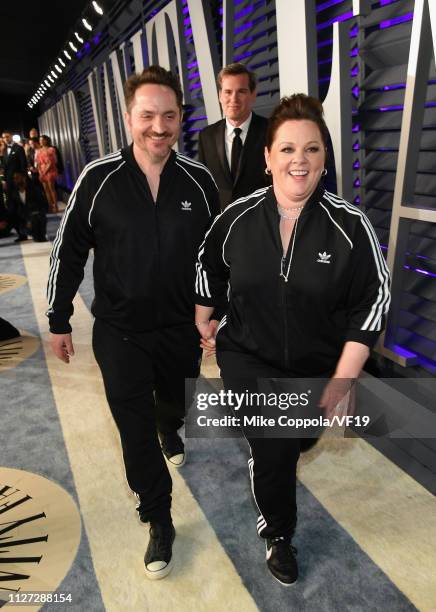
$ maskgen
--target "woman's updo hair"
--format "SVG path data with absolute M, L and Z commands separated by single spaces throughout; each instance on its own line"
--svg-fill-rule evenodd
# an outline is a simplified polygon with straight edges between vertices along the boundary
M 323 108 L 321 102 L 314 97 L 299 93 L 281 99 L 279 104 L 275 108 L 270 116 L 266 136 L 266 147 L 270 151 L 277 131 L 282 124 L 289 120 L 309 120 L 315 122 L 319 129 L 324 146 L 327 147 L 328 135 L 328 130 L 323 117 Z

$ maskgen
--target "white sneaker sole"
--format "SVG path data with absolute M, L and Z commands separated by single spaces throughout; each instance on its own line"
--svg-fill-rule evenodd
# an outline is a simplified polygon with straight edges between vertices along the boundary
M 171 458 L 167 458 L 165 454 L 163 453 L 165 458 L 169 464 L 177 468 L 179 468 L 183 466 L 186 462 L 187 456 L 186 450 L 184 451 L 186 452 L 175 455 L 174 454 Z
M 295 585 L 298 579 L 291 583 L 285 583 L 283 582 L 274 575 L 268 567 L 268 569 L 272 577 L 279 583 L 283 586 L 286 587 L 291 587 Z
M 164 578 L 170 573 L 173 568 L 173 557 L 168 564 L 163 568 L 159 570 L 153 571 L 148 570 L 146 566 L 145 568 L 145 572 L 148 579 L 153 580 L 159 580 Z

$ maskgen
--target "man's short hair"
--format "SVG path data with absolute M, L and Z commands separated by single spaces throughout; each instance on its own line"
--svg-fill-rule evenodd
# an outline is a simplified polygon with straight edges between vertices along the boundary
M 178 107 L 182 112 L 183 94 L 178 76 L 158 65 L 153 65 L 143 70 L 142 74 L 132 74 L 127 80 L 124 85 L 125 102 L 127 111 L 130 112 L 132 103 L 137 89 L 143 85 L 148 84 L 152 84 L 163 85 L 173 90 L 176 97 Z
M 244 65 L 240 63 L 231 63 L 221 69 L 217 76 L 217 84 L 220 91 L 222 88 L 222 81 L 223 77 L 227 76 L 231 76 L 247 74 L 248 78 L 250 92 L 253 92 L 256 88 L 257 82 L 255 73 L 251 71 Z
M 39 138 L 37 137 L 31 137 L 27 140 L 30 142 L 36 143 L 39 144 Z

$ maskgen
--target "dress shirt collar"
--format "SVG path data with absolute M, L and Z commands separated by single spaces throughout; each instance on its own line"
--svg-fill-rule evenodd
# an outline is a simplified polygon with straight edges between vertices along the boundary
M 251 111 L 249 116 L 241 125 L 237 126 L 241 129 L 241 133 L 240 135 L 243 142 L 245 141 L 252 118 L 252 113 Z M 235 128 L 236 127 L 232 125 L 226 117 L 226 132 L 228 136 L 233 136 L 233 132 Z

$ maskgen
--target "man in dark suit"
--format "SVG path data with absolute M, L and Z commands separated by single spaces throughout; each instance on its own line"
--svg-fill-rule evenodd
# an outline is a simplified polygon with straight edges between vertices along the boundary
M 8 202 L 9 224 L 16 230 L 18 237 L 14 242 L 19 242 L 27 240 L 27 228 L 30 221 L 30 231 L 35 242 L 43 242 L 47 240 L 46 235 L 46 214 L 48 210 L 48 203 L 41 189 L 36 186 L 28 179 L 27 172 L 14 172 L 13 179 L 13 186 L 10 190 L 8 196 Z
M 199 160 L 209 168 L 219 189 L 222 210 L 231 202 L 269 184 L 265 171 L 265 160 L 264 156 L 265 138 L 268 120 L 252 112 L 252 108 L 256 98 L 256 76 L 241 63 L 232 63 L 223 68 L 218 75 L 217 80 L 220 101 L 224 115 L 223 119 L 203 129 L 199 135 Z
M 6 148 L 4 153 L 3 160 L 4 176 L 7 188 L 7 192 L 10 192 L 13 186 L 13 177 L 15 172 L 27 172 L 27 162 L 24 148 L 13 141 L 12 134 L 10 131 L 4 131 L 2 136 L 6 144 Z

